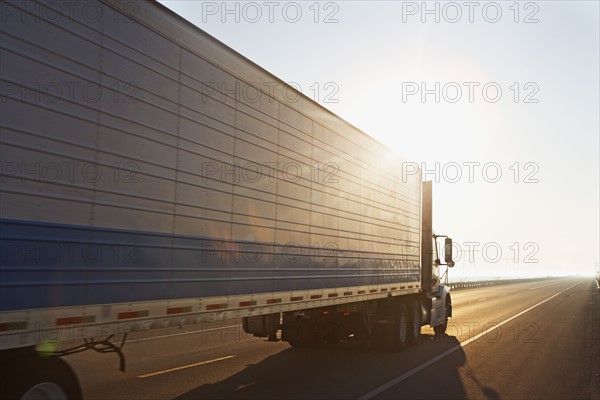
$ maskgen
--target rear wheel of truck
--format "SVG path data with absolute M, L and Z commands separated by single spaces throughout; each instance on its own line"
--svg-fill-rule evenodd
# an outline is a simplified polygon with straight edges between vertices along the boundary
M 408 345 L 411 346 L 418 344 L 420 335 L 421 327 L 421 308 L 419 302 L 415 302 L 411 305 L 410 312 L 410 320 L 408 336 Z
M 397 321 L 397 325 L 392 350 L 396 351 L 400 351 L 406 348 L 408 344 L 409 328 L 409 324 L 408 313 L 406 305 L 402 303 L 398 308 Z
M 28 400 L 32 399 L 65 400 L 73 400 L 82 398 L 81 389 L 77 378 L 67 363 L 60 359 L 55 357 L 43 358 L 37 355 L 26 360 L 18 361 L 16 367 L 9 373 L 5 382 L 6 386 L 2 390 L 2 398 L 11 399 Z

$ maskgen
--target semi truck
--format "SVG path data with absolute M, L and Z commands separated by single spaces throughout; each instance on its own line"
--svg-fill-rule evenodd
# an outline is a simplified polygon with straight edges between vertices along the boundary
M 452 239 L 432 232 L 432 182 L 423 182 L 419 169 L 403 175 L 401 158 L 382 144 L 157 2 L 88 1 L 84 2 L 2 1 L 0 75 L 1 80 L 0 341 L 2 398 L 81 398 L 77 373 L 65 361 L 69 354 L 87 350 L 117 354 L 124 371 L 126 335 L 142 330 L 241 318 L 245 332 L 272 340 L 283 340 L 298 348 L 343 340 L 358 340 L 366 345 L 395 351 L 418 343 L 422 325 L 429 325 L 442 336 L 452 313 L 451 297 L 439 269 L 452 266 Z M 398 125 L 398 135 L 411 135 Z

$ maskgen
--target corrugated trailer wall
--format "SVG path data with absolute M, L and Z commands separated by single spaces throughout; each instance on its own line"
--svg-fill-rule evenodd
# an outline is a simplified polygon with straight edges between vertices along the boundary
M 2 85 L 1 156 L 2 160 L 1 229 L 2 248 L 0 304 L 3 310 L 292 291 L 403 282 L 419 285 L 420 174 L 410 175 L 403 183 L 400 160 L 379 143 L 286 85 L 270 74 L 158 4 L 138 1 L 128 17 L 103 3 L 97 3 L 98 18 L 79 12 L 55 16 L 44 2 L 8 2 L 2 17 L 0 66 Z

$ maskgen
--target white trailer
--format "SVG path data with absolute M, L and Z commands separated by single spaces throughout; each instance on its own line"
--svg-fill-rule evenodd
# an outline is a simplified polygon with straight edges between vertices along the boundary
M 429 324 L 441 335 L 452 312 L 449 288 L 440 283 L 439 265 L 452 266 L 451 239 L 445 239 L 445 264 L 437 257 L 437 237 L 432 231 L 431 183 L 422 183 L 420 172 L 402 177 L 402 160 L 380 143 L 156 2 L 67 2 L 7 1 L 1 3 L 0 48 L 1 107 L 0 286 L 0 341 L 3 399 L 40 395 L 49 398 L 78 398 L 82 395 L 75 373 L 60 357 L 86 349 L 118 353 L 124 369 L 123 345 L 128 331 L 243 317 L 245 332 L 276 339 L 281 328 L 281 338 L 296 346 L 311 346 L 350 338 L 397 351 L 417 342 L 421 326 Z M 81 346 L 68 347 L 76 339 L 87 339 Z

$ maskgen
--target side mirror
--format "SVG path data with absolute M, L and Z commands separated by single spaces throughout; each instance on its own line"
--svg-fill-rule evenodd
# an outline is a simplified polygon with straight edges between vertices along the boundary
M 445 241 L 444 246 L 445 263 L 449 265 L 447 266 L 453 267 L 454 263 L 452 260 L 452 239 L 450 238 L 446 238 Z

